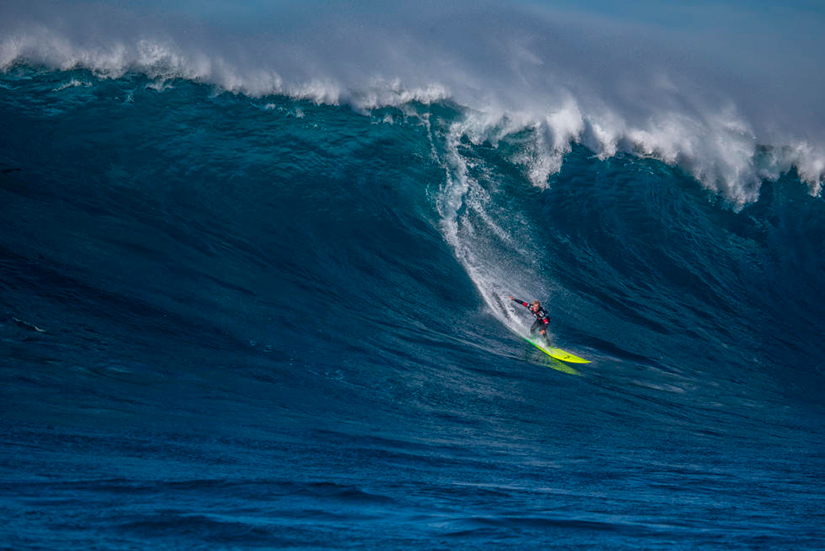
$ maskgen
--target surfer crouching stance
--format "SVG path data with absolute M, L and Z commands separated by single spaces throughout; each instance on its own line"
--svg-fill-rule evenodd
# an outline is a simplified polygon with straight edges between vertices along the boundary
M 549 317 L 546 311 L 542 308 L 539 300 L 534 300 L 532 305 L 510 296 L 510 300 L 519 303 L 530 310 L 536 317 L 536 320 L 530 328 L 530 334 L 532 338 L 537 330 L 538 330 L 543 337 L 548 346 L 551 345 L 547 333 L 547 329 L 549 326 Z

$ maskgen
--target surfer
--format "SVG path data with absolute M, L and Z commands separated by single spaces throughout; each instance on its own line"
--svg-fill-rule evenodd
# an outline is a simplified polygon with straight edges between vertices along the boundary
M 546 342 L 549 347 L 551 345 L 547 334 L 547 330 L 549 326 L 549 317 L 547 312 L 542 308 L 539 300 L 534 300 L 532 305 L 510 296 L 509 299 L 522 305 L 527 308 L 536 316 L 536 320 L 530 328 L 530 334 L 532 338 L 537 330 L 538 330 Z

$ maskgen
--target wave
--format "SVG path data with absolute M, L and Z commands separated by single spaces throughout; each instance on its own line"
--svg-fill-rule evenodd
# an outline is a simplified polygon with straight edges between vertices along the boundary
M 525 110 L 483 110 L 448 93 L 441 98 L 334 105 L 315 99 L 226 91 L 213 81 L 130 72 L 106 76 L 81 68 L 59 71 L 17 63 L 0 76 L 0 312 L 3 500 L 15 512 L 1 531 L 15 547 L 95 546 L 102 538 L 144 547 L 150 539 L 165 547 L 369 544 L 425 547 L 449 537 L 469 549 L 507 541 L 522 550 L 549 536 L 569 544 L 638 547 L 640 542 L 683 543 L 686 538 L 817 548 L 820 502 L 811 474 L 821 470 L 822 429 L 825 212 L 793 168 L 760 188 L 757 200 L 741 205 L 703 188 L 689 172 L 639 151 L 594 151 L 579 100 L 548 122 Z M 512 334 L 525 332 L 530 316 L 502 297 L 544 300 L 556 343 L 592 360 L 576 377 L 550 369 L 545 356 Z M 755 150 L 758 164 L 790 152 L 768 147 Z M 611 517 L 598 515 L 609 500 Z
M 587 320 L 617 317 L 626 323 L 621 349 L 646 357 L 636 332 L 655 340 L 679 333 L 680 317 L 693 317 L 721 350 L 733 338 L 747 351 L 761 347 L 750 332 L 736 324 L 734 312 L 760 327 L 765 321 L 756 304 L 793 327 L 820 311 L 809 289 L 817 274 L 816 253 L 791 270 L 776 272 L 769 265 L 789 266 L 790 251 L 816 251 L 819 198 L 798 199 L 804 188 L 793 169 L 767 188 L 767 196 L 730 214 L 683 170 L 637 153 L 599 154 L 574 140 L 551 142 L 546 132 L 508 117 L 494 119 L 448 101 L 425 104 L 414 102 L 362 112 L 307 100 L 219 93 L 211 86 L 182 79 L 162 81 L 139 75 L 102 79 L 87 71 L 50 72 L 18 67 L 4 74 L 7 127 L 20 129 L 19 145 L 5 153 L 4 187 L 21 206 L 56 195 L 74 207 L 65 212 L 58 208 L 46 219 L 83 229 L 87 215 L 109 230 L 80 229 L 77 242 L 50 222 L 42 229 L 17 216 L 7 247 L 10 258 L 43 256 L 82 271 L 67 281 L 106 278 L 107 304 L 128 305 L 138 296 L 149 304 L 114 310 L 145 310 L 155 323 L 166 310 L 172 326 L 220 326 L 211 330 L 271 347 L 261 329 L 233 322 L 236 303 L 253 319 L 269 316 L 273 308 L 301 316 L 279 298 L 274 305 L 246 299 L 273 292 L 265 281 L 272 269 L 294 293 L 335 293 L 337 315 L 348 315 L 353 301 L 390 302 L 385 276 L 394 273 L 389 289 L 420 289 L 402 301 L 411 311 L 396 321 L 399 331 L 410 322 L 446 337 L 495 348 L 439 308 L 422 308 L 422 302 L 445 300 L 453 287 L 479 297 L 482 311 L 516 333 L 525 332 L 528 319 L 501 297 L 565 297 L 581 326 L 576 333 L 603 347 L 606 337 Z M 197 298 L 170 292 L 165 282 L 140 279 L 138 270 L 122 270 L 123 261 L 180 280 L 179 289 L 198 288 Z M 54 133 L 53 125 L 66 128 L 79 141 L 49 141 L 49 160 L 32 161 L 39 133 Z M 811 311 L 791 311 L 786 303 L 800 304 L 800 292 L 813 298 Z M 365 207 L 381 238 L 360 230 Z M 805 221 L 798 230 L 786 227 L 787 207 Z M 355 325 L 383 326 L 378 316 L 365 313 Z M 13 309 L 13 318 L 43 329 L 42 322 Z M 317 213 L 283 207 L 319 203 Z M 417 251 L 410 259 L 387 252 L 396 250 Z M 105 135 L 106 147 L 86 150 Z M 555 327 L 560 339 L 572 328 Z M 757 155 L 767 159 L 774 151 L 761 149 Z M 434 269 L 444 285 L 430 282 Z M 51 172 L 66 182 L 56 188 Z M 777 277 L 768 293 L 768 273 Z M 651 244 L 644 228 L 658 236 Z

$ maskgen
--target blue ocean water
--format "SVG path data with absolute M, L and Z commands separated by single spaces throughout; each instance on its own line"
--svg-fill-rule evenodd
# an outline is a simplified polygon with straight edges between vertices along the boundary
M 825 408 L 825 329 L 825 206 L 805 160 L 777 161 L 786 151 L 766 143 L 749 158 L 758 178 L 728 179 L 725 166 L 657 145 L 628 131 L 606 148 L 595 123 L 566 136 L 563 125 L 522 123 L 515 114 L 493 119 L 434 90 L 430 96 L 395 90 L 394 101 L 329 101 L 314 94 L 231 92 L 208 81 L 128 70 L 112 77 L 91 69 L 12 63 L 0 76 L 0 436 L 0 549 L 490 548 L 639 549 L 820 549 L 825 541 Z M 555 344 L 593 361 L 568 374 L 520 338 L 532 320 L 506 296 L 544 301 Z

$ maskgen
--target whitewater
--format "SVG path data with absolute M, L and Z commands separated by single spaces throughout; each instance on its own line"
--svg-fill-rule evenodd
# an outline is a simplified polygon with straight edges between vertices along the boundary
M 723 1 L 678 9 L 633 2 L 620 14 L 597 2 L 441 3 L 276 3 L 12 2 L 0 6 L 0 509 L 0 549 L 490 548 L 635 549 L 821 549 L 823 542 L 825 339 L 825 206 L 825 115 L 819 99 L 825 62 L 816 33 L 825 16 L 805 1 L 780 8 Z M 521 339 L 533 321 L 509 296 L 544 302 L 554 343 L 592 361 L 570 374 Z

